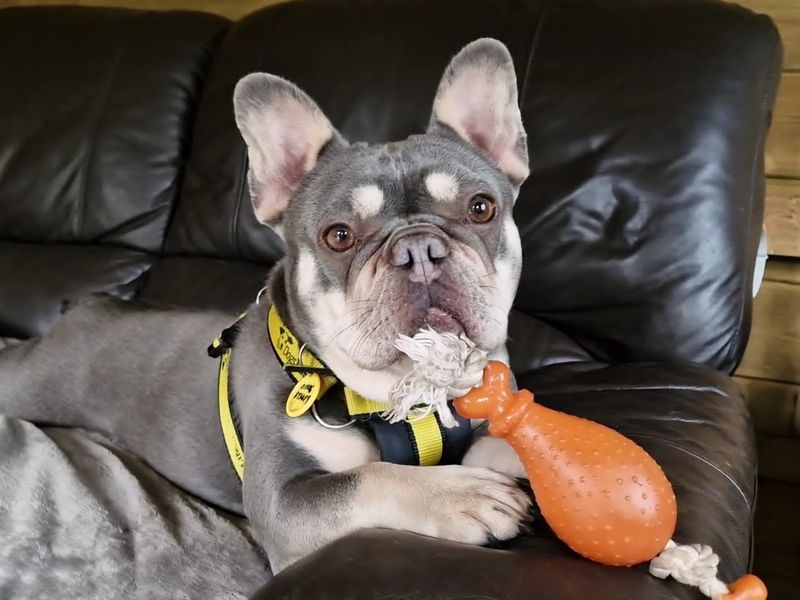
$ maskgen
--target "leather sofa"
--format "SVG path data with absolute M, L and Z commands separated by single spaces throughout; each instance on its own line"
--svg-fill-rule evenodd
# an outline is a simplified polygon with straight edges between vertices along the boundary
M 541 403 L 608 424 L 645 447 L 661 464 L 674 485 L 680 507 L 676 540 L 709 544 L 721 555 L 721 578 L 733 581 L 752 563 L 752 520 L 756 497 L 756 454 L 751 422 L 740 392 L 729 377 L 746 345 L 750 321 L 752 276 L 764 206 L 763 148 L 780 71 L 780 43 L 772 21 L 737 6 L 711 0 L 557 0 L 307 0 L 265 8 L 234 24 L 212 14 L 57 7 L 0 9 L 0 337 L 21 338 L 44 334 L 58 317 L 62 299 L 98 292 L 168 304 L 238 310 L 253 299 L 282 250 L 280 241 L 254 220 L 247 197 L 245 149 L 233 122 L 230 96 L 238 78 L 256 69 L 280 74 L 304 87 L 348 139 L 374 142 L 401 138 L 424 129 L 438 79 L 450 56 L 471 39 L 488 35 L 506 42 L 515 60 L 533 168 L 515 209 L 523 240 L 524 268 L 509 332 L 512 364 L 520 385 L 533 390 Z M 281 573 L 255 595 L 259 598 L 464 598 L 541 599 L 599 598 L 684 599 L 701 597 L 695 590 L 651 577 L 643 566 L 627 569 L 599 566 L 576 556 L 539 523 L 536 533 L 493 548 L 468 547 L 394 531 L 363 531 L 336 542 Z

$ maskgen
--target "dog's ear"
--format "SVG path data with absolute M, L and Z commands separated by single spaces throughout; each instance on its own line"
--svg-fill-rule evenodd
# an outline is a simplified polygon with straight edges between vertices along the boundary
M 317 105 L 295 85 L 277 76 L 263 73 L 253 73 L 242 78 L 236 86 L 233 97 L 235 120 L 247 146 L 249 161 L 248 181 L 252 203 L 257 219 L 264 224 L 278 225 L 290 199 L 307 173 L 313 169 L 323 148 L 333 140 L 341 141 L 339 135 Z
M 452 59 L 444 74 L 435 97 L 429 131 L 441 131 L 442 127 L 448 128 L 469 143 L 483 151 L 508 178 L 517 190 L 529 173 L 527 142 L 518 102 L 517 82 L 512 59 L 505 45 L 495 39 L 481 38 L 467 45 Z

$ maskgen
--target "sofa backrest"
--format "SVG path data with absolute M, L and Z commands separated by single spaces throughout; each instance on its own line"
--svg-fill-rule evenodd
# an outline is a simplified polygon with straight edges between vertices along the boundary
M 123 288 L 141 276 L 162 248 L 167 225 L 178 194 L 188 150 L 195 108 L 213 51 L 229 22 L 212 15 L 48 7 L 0 9 L 0 174 L 0 335 L 26 336 L 43 333 L 57 317 L 60 300 L 102 290 L 131 294 Z
M 0 239 L 19 242 L 114 244 L 155 253 L 160 252 L 170 212 L 176 198 L 187 153 L 195 107 L 216 41 L 228 23 L 212 15 L 106 10 L 87 10 L 69 7 L 41 9 L 11 9 L 0 11 L 0 43 L 2 47 L 0 112 L 3 116 L 0 142 L 4 156 L 0 176 Z
M 147 89 L 147 93 L 116 95 L 125 117 L 103 142 L 122 150 L 100 169 L 87 193 L 99 195 L 63 211 L 74 221 L 77 206 L 95 228 L 80 235 L 55 236 L 46 224 L 27 231 L 0 214 L 0 238 L 28 242 L 106 243 L 147 252 L 154 264 L 143 281 L 142 296 L 151 300 L 235 309 L 259 290 L 267 267 L 280 257 L 283 244 L 253 218 L 245 185 L 246 155 L 231 114 L 231 93 L 238 78 L 251 71 L 269 71 L 295 81 L 314 98 L 347 139 L 374 142 L 398 139 L 424 130 L 437 82 L 451 55 L 472 39 L 489 35 L 505 42 L 513 54 L 520 84 L 520 102 L 529 139 L 532 173 L 517 202 L 516 215 L 523 236 L 524 270 L 515 308 L 538 328 L 510 331 L 517 339 L 546 328 L 597 359 L 609 362 L 640 360 L 688 360 L 731 371 L 742 354 L 749 326 L 751 277 L 763 207 L 762 152 L 780 65 L 780 46 L 772 21 L 733 5 L 708 1 L 485 0 L 306 0 L 266 8 L 232 25 L 216 47 L 225 23 L 211 17 L 179 13 L 140 17 L 134 31 L 168 30 L 173 20 L 186 20 L 185 28 L 174 26 L 172 43 L 184 49 L 185 62 L 178 65 L 168 48 L 150 48 L 141 55 L 93 40 L 106 53 L 136 61 L 125 89 Z M 26 97 L 41 89 L 23 79 L 28 43 L 19 41 L 4 51 L 20 57 L 19 94 L 0 101 L 0 110 L 47 117 L 44 107 L 28 111 Z M 23 201 L 42 208 L 52 204 L 46 194 L 5 194 L 5 167 L 0 172 L 0 207 Z M 78 78 L 74 95 L 86 99 L 77 121 L 102 110 Z M 88 29 L 96 18 L 124 22 L 136 13 L 82 10 Z M 33 160 L 21 178 L 58 177 L 60 169 Z M 161 250 L 158 245 L 178 188 L 179 197 Z M 58 124 L 83 141 L 79 125 L 68 119 Z M 103 34 L 98 40 L 124 40 L 125 27 L 115 35 Z M 215 55 L 203 85 L 204 71 L 213 47 Z M 68 155 L 68 135 L 56 155 Z M 40 19 L 52 19 L 51 9 L 40 9 Z M 0 132 L 0 157 L 8 144 Z M 165 81 L 148 71 L 163 69 Z M 537 349 L 546 361 L 548 347 Z

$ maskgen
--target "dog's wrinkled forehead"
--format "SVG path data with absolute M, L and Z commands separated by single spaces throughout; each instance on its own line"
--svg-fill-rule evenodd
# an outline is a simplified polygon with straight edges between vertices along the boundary
M 285 227 L 289 230 L 300 226 L 308 233 L 319 228 L 323 221 L 347 217 L 366 222 L 379 217 L 384 220 L 422 214 L 441 212 L 442 205 L 452 204 L 477 193 L 487 194 L 502 201 L 513 202 L 513 193 L 507 179 L 485 158 L 460 140 L 432 134 L 411 136 L 405 141 L 373 146 L 353 146 L 336 149 L 324 157 L 296 195 L 286 214 Z

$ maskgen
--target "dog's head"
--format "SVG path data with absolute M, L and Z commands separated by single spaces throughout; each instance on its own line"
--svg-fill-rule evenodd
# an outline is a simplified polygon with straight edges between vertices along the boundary
M 309 97 L 285 79 L 262 73 L 248 75 L 237 84 L 234 96 L 235 117 L 248 148 L 250 193 L 257 220 L 274 228 L 286 243 L 286 295 L 295 320 L 304 322 L 303 339 L 335 370 L 378 372 L 391 372 L 402 358 L 393 345 L 399 333 L 411 336 L 424 325 L 442 331 L 464 332 L 480 348 L 491 352 L 505 343 L 508 315 L 517 287 L 521 263 L 520 238 L 511 214 L 520 186 L 529 173 L 526 139 L 520 115 L 515 73 L 509 51 L 498 41 L 483 38 L 466 46 L 450 63 L 436 93 L 428 131 L 400 142 L 371 146 L 347 143 Z M 347 383 L 378 400 L 381 393 L 341 376 Z

